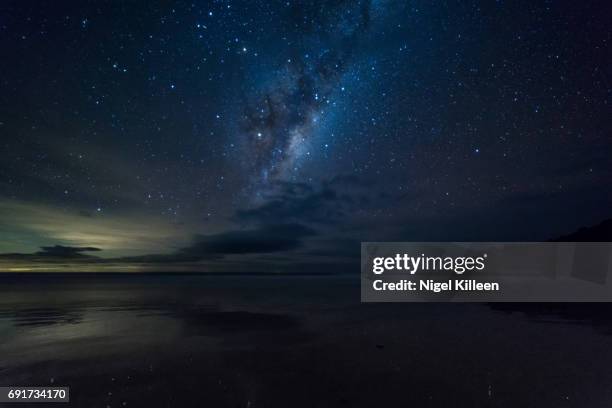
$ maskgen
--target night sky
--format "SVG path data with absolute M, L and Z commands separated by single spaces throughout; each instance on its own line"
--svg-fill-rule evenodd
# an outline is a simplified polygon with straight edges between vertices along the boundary
M 612 217 L 612 11 L 604 2 L 544 1 L 423 2 L 419 1 L 216 1 L 212 2 L 26 1 L 3 1 L 0 7 L 0 254 L 0 269 L 7 271 L 160 271 L 283 272 L 358 271 L 360 241 L 545 240 Z

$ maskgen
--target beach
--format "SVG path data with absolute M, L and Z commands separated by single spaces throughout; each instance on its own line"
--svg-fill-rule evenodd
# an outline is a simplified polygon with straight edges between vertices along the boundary
M 70 386 L 70 404 L 75 407 L 337 407 L 406 406 L 429 407 L 469 406 L 474 407 L 565 407 L 608 406 L 612 401 L 612 341 L 609 305 L 505 305 L 424 303 L 420 304 L 360 304 L 358 276 L 140 275 L 8 275 L 0 276 L 0 386 Z

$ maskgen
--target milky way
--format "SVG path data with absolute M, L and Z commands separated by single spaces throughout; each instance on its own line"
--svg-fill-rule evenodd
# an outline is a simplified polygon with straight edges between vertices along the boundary
M 331 7 L 314 10 L 315 15 L 319 10 L 324 12 L 323 16 L 318 15 L 315 31 L 301 40 L 302 55 L 286 60 L 270 84 L 251 97 L 244 116 L 243 131 L 247 142 L 245 146 L 248 156 L 253 158 L 252 164 L 257 180 L 264 182 L 276 179 L 287 179 L 298 170 L 298 161 L 308 147 L 309 141 L 317 131 L 319 116 L 324 109 L 328 108 L 330 95 L 337 90 L 340 80 L 351 64 L 353 51 L 359 44 L 361 37 L 367 33 L 371 24 L 371 11 L 372 5 L 370 1 L 345 1 Z

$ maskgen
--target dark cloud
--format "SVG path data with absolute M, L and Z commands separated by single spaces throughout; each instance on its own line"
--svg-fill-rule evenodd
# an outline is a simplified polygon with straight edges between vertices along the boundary
M 285 184 L 278 192 L 270 197 L 267 201 L 260 205 L 252 208 L 240 210 L 236 211 L 236 219 L 240 222 L 267 223 L 276 220 L 298 220 L 312 222 L 330 222 L 334 223 L 344 216 L 344 212 L 341 205 L 344 199 L 337 194 L 337 192 L 329 188 L 323 188 L 319 190 L 297 188 L 289 184 Z
M 300 224 L 293 223 L 267 225 L 252 229 L 234 230 L 212 235 L 197 235 L 189 246 L 184 247 L 170 254 L 155 254 L 132 257 L 120 258 L 123 262 L 165 263 L 192 262 L 220 259 L 230 255 L 238 255 L 261 254 L 290 251 L 302 247 L 305 238 L 317 234 L 315 230 Z
M 361 249 L 361 242 L 359 239 L 339 238 L 340 239 L 326 240 L 321 240 L 318 247 L 307 252 L 308 255 L 319 256 L 346 257 L 349 258 L 359 258 Z
M 296 222 L 321 225 L 333 225 L 341 222 L 360 208 L 364 208 L 370 203 L 365 189 L 371 190 L 370 185 L 366 182 L 355 177 L 346 177 L 335 178 L 317 185 L 282 181 L 273 182 L 260 204 L 237 210 L 234 217 L 236 221 L 242 223 L 265 224 L 277 222 Z
M 303 243 L 302 239 L 306 237 L 316 235 L 316 232 L 312 229 L 299 224 L 281 224 L 279 225 L 268 225 L 257 229 L 230 231 L 214 235 L 203 235 L 196 237 L 195 241 L 191 246 L 182 249 L 179 253 L 181 254 L 197 256 L 239 254 L 268 253 L 286 251 L 292 250 L 301 247 Z
M 94 252 L 101 251 L 101 248 L 91 247 L 74 247 L 68 246 L 57 245 L 53 246 L 45 246 L 41 247 L 42 251 L 37 252 L 36 255 L 42 256 L 59 257 L 69 258 L 70 257 L 91 257 L 83 252 Z
M 72 261 L 77 260 L 96 260 L 100 259 L 84 252 L 97 252 L 102 250 L 100 248 L 92 247 L 77 247 L 58 245 L 53 246 L 45 246 L 41 247 L 41 250 L 34 253 L 14 253 L 0 254 L 0 259 L 5 259 L 22 260 L 59 261 L 68 260 Z
M 102 250 L 94 247 L 74 247 L 59 245 L 41 247 L 41 251 L 33 253 L 10 253 L 0 254 L 0 259 L 6 261 L 59 262 L 66 261 L 104 263 L 185 263 L 221 259 L 229 255 L 237 255 L 262 254 L 291 251 L 303 247 L 305 238 L 317 235 L 315 229 L 296 223 L 265 224 L 255 228 L 234 230 L 212 235 L 196 235 L 191 244 L 168 254 L 150 254 L 137 256 L 114 258 L 101 258 L 86 254 L 86 252 L 97 252 Z

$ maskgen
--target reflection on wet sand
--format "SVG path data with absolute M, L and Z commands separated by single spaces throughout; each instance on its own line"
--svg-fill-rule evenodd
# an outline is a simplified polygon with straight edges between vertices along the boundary
M 606 336 L 609 320 L 591 317 L 610 315 L 607 305 L 566 307 L 540 306 L 539 313 L 509 306 L 442 304 L 359 304 L 359 280 L 348 277 L 311 277 L 111 276 L 107 277 L 63 277 L 54 279 L 3 278 L 0 292 L 0 385 L 71 385 L 72 406 L 87 407 L 176 407 L 201 406 L 230 407 L 397 406 L 442 407 L 455 406 L 484 407 L 495 406 L 582 407 L 611 406 L 612 337 Z

